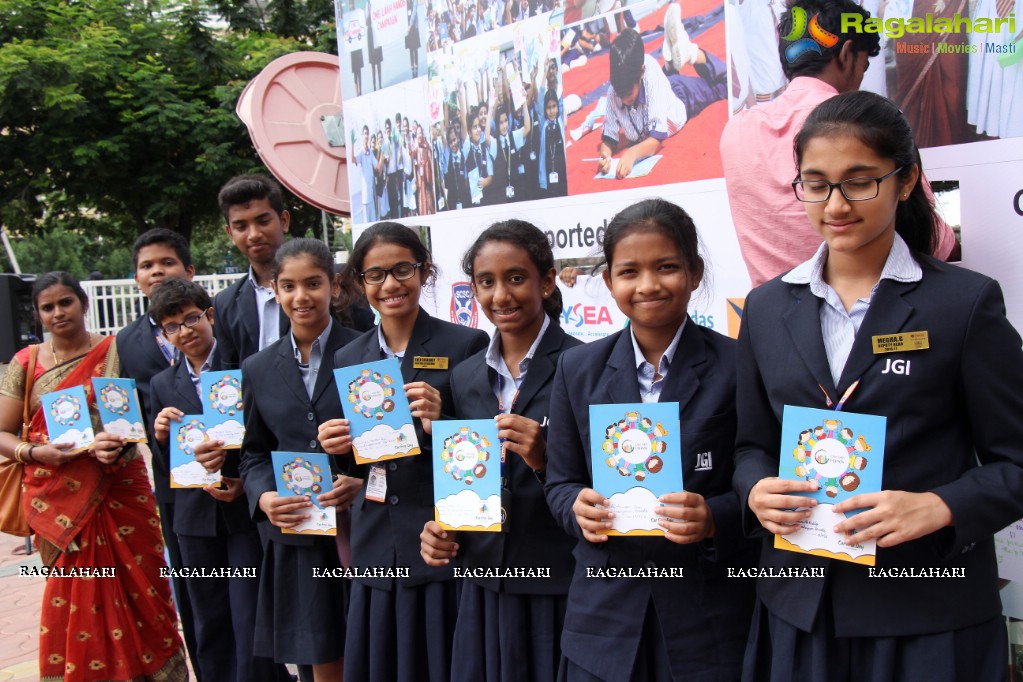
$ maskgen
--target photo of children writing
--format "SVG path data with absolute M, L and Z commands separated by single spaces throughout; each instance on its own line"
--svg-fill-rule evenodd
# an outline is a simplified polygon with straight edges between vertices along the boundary
M 566 125 L 572 143 L 567 152 L 568 183 L 572 195 L 629 187 L 648 186 L 721 176 L 721 164 L 712 140 L 717 140 L 727 118 L 727 68 L 723 60 L 725 53 L 724 11 L 720 2 L 686 3 L 671 2 L 659 8 L 641 7 L 593 19 L 564 29 L 562 36 L 562 63 Z M 619 180 L 623 184 L 610 186 L 603 180 Z

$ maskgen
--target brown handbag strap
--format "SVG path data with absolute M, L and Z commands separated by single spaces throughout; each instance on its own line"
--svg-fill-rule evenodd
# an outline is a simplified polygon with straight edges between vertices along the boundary
M 29 431 L 30 398 L 35 379 L 35 372 L 39 348 L 39 344 L 35 344 L 29 347 L 29 357 L 26 375 L 25 388 L 25 394 L 23 402 L 23 423 L 21 436 L 24 441 L 28 441 Z

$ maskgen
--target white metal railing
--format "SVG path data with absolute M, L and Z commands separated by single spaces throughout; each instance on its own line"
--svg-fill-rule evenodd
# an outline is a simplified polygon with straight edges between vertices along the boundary
M 114 280 L 89 280 L 80 282 L 89 297 L 90 306 L 87 315 L 87 328 L 91 331 L 106 335 L 112 335 L 131 322 L 148 307 L 148 303 L 133 279 L 118 279 Z M 198 275 L 193 280 L 201 285 L 213 296 L 233 283 L 246 273 Z

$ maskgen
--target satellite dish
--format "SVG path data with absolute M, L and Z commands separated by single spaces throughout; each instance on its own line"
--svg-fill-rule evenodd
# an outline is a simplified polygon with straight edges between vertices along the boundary
M 299 52 L 280 57 L 269 64 L 244 88 L 235 111 L 248 128 L 254 146 L 269 170 L 287 188 L 305 201 L 332 214 L 349 214 L 351 209 L 341 113 L 342 108 L 338 56 L 317 52 Z

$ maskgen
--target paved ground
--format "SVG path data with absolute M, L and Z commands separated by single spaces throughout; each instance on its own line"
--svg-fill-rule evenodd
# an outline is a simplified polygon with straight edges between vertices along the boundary
M 40 610 L 45 579 L 41 576 L 23 577 L 19 575 L 19 566 L 40 566 L 38 555 L 24 556 L 25 540 L 0 533 L 0 682 L 33 682 L 38 680 L 38 635 Z M 20 549 L 22 554 L 14 554 Z
M 45 579 L 41 576 L 19 576 L 20 566 L 41 566 L 38 552 L 26 557 L 24 550 L 26 540 L 0 533 L 0 682 L 38 682 L 38 636 L 41 605 Z

